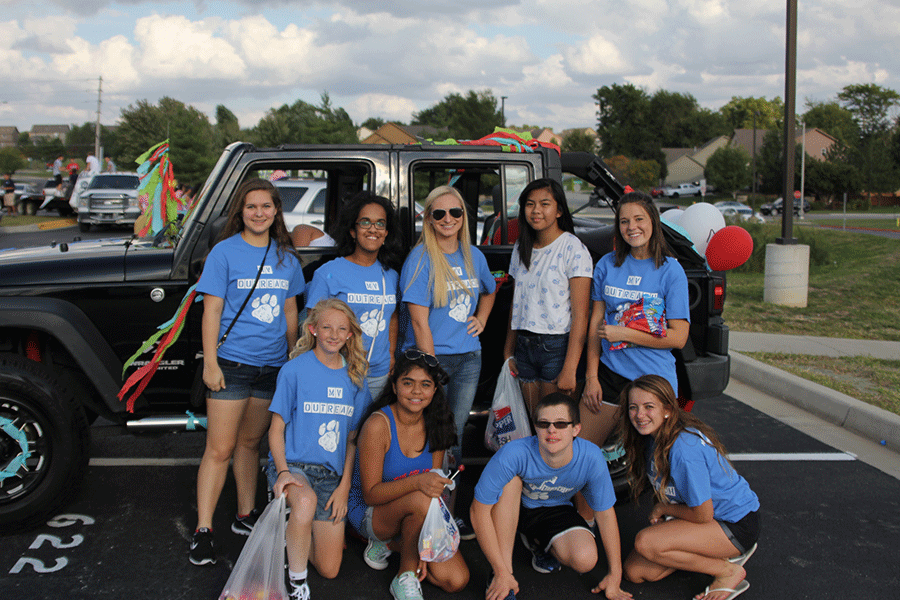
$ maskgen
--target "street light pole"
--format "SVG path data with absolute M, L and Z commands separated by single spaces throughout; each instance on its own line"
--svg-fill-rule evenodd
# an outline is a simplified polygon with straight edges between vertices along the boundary
M 784 245 L 795 245 L 797 241 L 793 236 L 793 203 L 795 159 L 795 111 L 796 77 L 797 35 L 797 0 L 787 0 L 785 96 L 784 153 L 784 170 L 782 216 L 782 236 L 776 239 L 776 243 Z
M 505 100 L 509 97 L 505 96 L 501 96 L 501 124 L 504 128 L 506 126 L 505 119 Z
M 753 202 L 755 202 L 755 198 L 757 191 L 757 172 L 756 168 L 757 142 L 757 118 L 759 114 L 759 111 L 754 111 L 753 120 L 753 135 L 752 146 L 753 150 L 752 159 L 752 171 L 753 175 L 752 186 L 752 194 L 754 197 Z

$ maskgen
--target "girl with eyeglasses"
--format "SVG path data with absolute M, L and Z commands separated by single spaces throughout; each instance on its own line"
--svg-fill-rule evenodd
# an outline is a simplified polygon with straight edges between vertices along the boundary
M 626 384 L 621 394 L 625 410 L 621 411 L 618 426 L 628 463 L 633 496 L 635 501 L 648 483 L 652 485 L 656 502 L 649 516 L 650 526 L 638 532 L 633 551 L 625 562 L 625 576 L 635 583 L 660 580 L 678 569 L 712 575 L 713 580 L 703 593 L 694 597 L 698 600 L 731 600 L 750 588 L 743 565 L 755 550 L 759 532 L 759 500 L 745 479 L 736 472 L 727 458 L 725 449 L 713 430 L 690 413 L 681 410 L 671 384 L 662 376 L 646 375 Z
M 558 391 L 572 395 L 576 387 L 576 373 L 586 338 L 589 313 L 589 298 L 592 261 L 588 249 L 574 234 L 574 223 L 568 208 L 563 188 L 556 180 L 546 178 L 533 181 L 524 188 L 519 198 L 520 235 L 513 249 L 508 275 L 515 280 L 513 303 L 504 351 L 505 358 L 514 358 L 510 365 L 520 382 L 530 412 L 539 398 Z
M 435 357 L 413 348 L 399 355 L 389 378 L 389 384 L 367 411 L 357 441 L 358 449 L 349 503 L 348 519 L 361 535 L 369 540 L 364 555 L 365 562 L 374 569 L 381 570 L 388 568 L 388 557 L 394 552 L 400 552 L 400 570 L 390 585 L 391 595 L 398 600 L 422 600 L 421 581 L 427 580 L 448 593 L 465 589 L 470 573 L 460 552 L 445 562 L 428 563 L 420 560 L 417 546 L 419 534 L 432 498 L 437 498 L 451 481 L 431 469 L 441 469 L 445 452 L 456 443 L 456 430 L 444 391 L 447 376 Z
M 432 190 L 423 203 L 425 215 L 421 237 L 404 263 L 401 275 L 402 298 L 412 325 L 406 332 L 403 349 L 415 346 L 426 353 L 435 355 L 450 378 L 447 388 L 447 398 L 453 414 L 459 444 L 473 403 L 482 363 L 479 335 L 483 332 L 495 300 L 496 284 L 482 251 L 470 244 L 468 221 L 464 201 L 458 190 L 451 186 L 441 186 Z M 458 443 L 451 451 L 458 465 L 461 456 Z
M 397 343 L 398 321 L 396 313 L 401 249 L 394 208 L 387 198 L 364 191 L 354 196 L 342 210 L 337 224 L 334 230 L 339 257 L 321 266 L 316 270 L 308 289 L 306 307 L 310 308 L 323 298 L 334 297 L 345 301 L 355 313 L 362 330 L 362 339 L 369 365 L 367 380 L 373 397 L 377 397 L 386 384 Z

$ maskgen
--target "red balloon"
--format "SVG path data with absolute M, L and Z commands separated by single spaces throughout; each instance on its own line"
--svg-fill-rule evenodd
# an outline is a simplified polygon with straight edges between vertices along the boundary
M 724 271 L 739 267 L 749 259 L 753 250 L 753 240 L 749 233 L 739 226 L 731 225 L 721 229 L 714 234 L 707 246 L 706 257 L 710 268 L 715 271 Z

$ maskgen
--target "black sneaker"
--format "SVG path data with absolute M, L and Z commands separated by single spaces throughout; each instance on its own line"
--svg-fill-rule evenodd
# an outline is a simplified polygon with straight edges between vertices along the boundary
M 476 538 L 476 534 L 470 524 L 461 517 L 456 517 L 455 522 L 459 531 L 461 540 L 472 540 Z
M 310 600 L 311 595 L 309 587 L 306 579 L 297 581 L 290 579 L 290 588 L 289 596 L 290 600 Z
M 216 564 L 213 532 L 207 528 L 200 528 L 193 534 L 189 554 L 189 559 L 192 564 L 199 566 L 209 564 Z
M 540 573 L 547 574 L 561 569 L 561 565 L 555 557 L 550 552 L 546 552 L 530 543 L 528 539 L 524 534 L 520 532 L 520 538 L 524 545 L 532 554 L 532 565 L 535 571 Z
M 240 535 L 249 536 L 253 528 L 261 513 L 258 509 L 254 508 L 249 514 L 243 517 L 236 516 L 231 527 L 232 531 Z

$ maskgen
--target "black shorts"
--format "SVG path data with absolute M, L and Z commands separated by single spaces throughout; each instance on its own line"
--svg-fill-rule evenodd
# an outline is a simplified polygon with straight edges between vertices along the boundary
M 60 174 L 58 174 L 54 176 L 54 179 L 55 183 L 57 186 L 62 184 L 63 180 L 62 175 Z
M 571 530 L 581 528 L 589 532 L 593 535 L 586 522 L 579 514 L 572 504 L 554 506 L 530 509 L 521 505 L 517 530 L 527 538 L 530 545 L 547 553 L 555 539 Z
M 729 539 L 738 550 L 742 554 L 746 552 L 757 542 L 760 532 L 758 511 L 752 511 L 736 522 L 717 521 Z
M 613 371 L 601 361 L 598 370 L 598 377 L 602 390 L 602 401 L 607 404 L 617 406 L 620 404 L 619 399 L 620 393 L 631 380 L 618 374 Z

